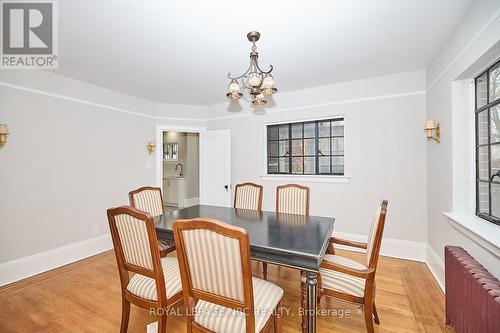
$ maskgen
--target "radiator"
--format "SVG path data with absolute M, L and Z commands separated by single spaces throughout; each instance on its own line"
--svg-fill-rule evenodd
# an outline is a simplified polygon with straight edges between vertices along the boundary
M 463 248 L 454 246 L 445 246 L 445 253 L 446 324 L 453 327 L 456 333 L 500 333 L 500 282 L 470 255 Z

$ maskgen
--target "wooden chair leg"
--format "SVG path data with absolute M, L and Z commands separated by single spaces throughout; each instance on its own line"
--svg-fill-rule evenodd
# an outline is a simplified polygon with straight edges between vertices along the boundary
M 267 265 L 268 264 L 264 262 L 263 265 L 263 276 L 264 280 L 267 280 L 268 272 Z
M 160 315 L 158 322 L 158 333 L 166 333 L 167 331 L 167 315 L 165 314 L 161 316 Z
M 306 311 L 307 307 L 306 300 L 306 276 L 301 271 L 301 297 L 302 317 L 301 327 L 302 329 L 302 333 L 307 333 L 308 329 L 307 316 Z
M 373 302 L 373 310 L 374 320 L 375 324 L 380 325 L 380 323 L 376 307 L 375 302 Z
M 275 310 L 274 321 L 274 333 L 281 333 L 282 325 L 282 313 L 281 300 Z
M 373 303 L 371 299 L 365 301 L 364 307 L 364 311 L 365 321 L 367 328 L 367 332 L 370 333 L 374 333 L 373 316 Z
M 128 326 L 130 314 L 130 310 L 131 304 L 124 298 L 122 298 L 122 310 L 121 325 L 120 332 L 122 333 L 126 333 L 128 330 Z

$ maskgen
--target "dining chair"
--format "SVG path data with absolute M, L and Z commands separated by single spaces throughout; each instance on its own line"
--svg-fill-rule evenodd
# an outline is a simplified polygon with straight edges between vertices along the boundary
M 246 182 L 245 183 L 237 184 L 235 188 L 234 208 L 241 209 L 245 209 L 261 211 L 262 207 L 263 186 L 254 183 Z
M 296 184 L 288 184 L 284 185 L 277 186 L 276 193 L 276 213 L 284 213 L 304 215 L 309 215 L 310 191 L 309 187 Z
M 161 188 L 155 187 L 142 187 L 133 191 L 129 192 L 129 198 L 130 206 L 134 207 L 142 211 L 146 212 L 152 216 L 156 216 L 163 215 L 164 211 L 163 198 Z M 170 240 L 159 240 L 158 244 L 161 256 L 164 257 L 169 253 L 175 251 L 175 243 Z
M 277 185 L 276 192 L 276 214 L 286 214 L 309 215 L 310 190 L 309 187 L 296 184 Z M 263 263 L 263 276 L 267 281 L 268 272 L 267 267 L 267 263 Z M 285 220 L 291 220 L 289 218 Z
M 236 210 L 237 215 L 242 215 L 244 210 L 250 210 L 260 212 L 262 208 L 263 186 L 254 183 L 248 182 L 236 184 L 235 190 L 234 205 L 233 205 Z M 267 263 L 262 262 L 263 266 L 263 273 L 264 279 L 267 279 Z
M 122 294 L 122 312 L 120 333 L 127 333 L 130 314 L 130 303 L 150 311 L 155 310 L 159 321 L 158 332 L 165 333 L 168 309 L 182 299 L 182 286 L 177 257 L 169 257 L 161 258 L 159 253 L 154 221 L 149 214 L 128 206 L 124 206 L 116 208 L 108 209 L 107 214 L 118 267 Z M 130 273 L 135 273 L 131 278 Z
M 318 283 L 319 293 L 319 297 L 327 296 L 351 302 L 357 303 L 363 306 L 366 325 L 368 333 L 374 333 L 373 320 L 378 326 L 380 323 L 375 303 L 375 277 L 382 239 L 386 219 L 388 200 L 383 200 L 378 208 L 371 225 L 367 243 L 355 242 L 334 237 L 330 238 L 330 243 L 320 269 Z M 339 244 L 351 247 L 366 249 L 366 259 L 364 264 L 335 254 L 335 250 L 333 244 Z
M 210 218 L 198 218 L 190 220 L 179 220 L 174 223 L 173 228 L 174 236 L 177 246 L 187 320 L 187 332 L 215 332 L 219 333 L 268 332 L 274 325 L 274 332 L 280 333 L 281 329 L 281 300 L 284 292 L 280 287 L 258 278 L 252 277 L 249 240 L 247 232 L 242 228 L 226 224 Z

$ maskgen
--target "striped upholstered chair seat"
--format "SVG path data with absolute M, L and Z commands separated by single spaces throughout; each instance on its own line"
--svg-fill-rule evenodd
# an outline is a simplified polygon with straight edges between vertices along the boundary
M 323 288 L 324 288 L 359 297 L 364 297 L 365 279 L 342 273 L 333 270 L 322 268 L 320 268 L 321 283 Z M 345 266 L 350 268 L 361 269 L 366 269 L 367 267 L 358 262 L 338 255 L 326 254 L 324 260 L 324 261 Z
M 122 315 L 120 332 L 127 333 L 131 307 L 131 303 L 145 309 L 160 308 L 165 309 L 164 313 L 158 315 L 158 333 L 166 333 L 168 310 L 178 302 L 182 300 L 182 284 L 178 260 L 174 257 L 161 258 L 159 249 L 154 220 L 151 215 L 130 206 L 124 206 L 116 208 L 108 209 L 108 219 L 119 273 L 122 295 Z
M 380 324 L 375 302 L 375 277 L 387 212 L 388 200 L 383 200 L 379 206 L 373 218 L 368 236 L 368 240 L 366 243 L 351 241 L 335 237 L 331 237 L 329 247 L 320 268 L 318 284 L 319 297 L 327 296 L 352 302 L 363 305 L 365 321 L 368 333 L 374 333 L 374 324 Z M 338 244 L 355 248 L 366 249 L 366 256 L 363 264 L 358 262 L 335 254 L 334 244 Z
M 162 193 L 160 188 L 154 187 L 142 187 L 129 193 L 129 200 L 131 206 L 149 214 L 152 216 L 164 215 L 163 200 Z M 158 240 L 158 244 L 161 256 L 164 257 L 170 252 L 175 251 L 175 245 L 174 241 Z
M 226 333 L 245 333 L 246 329 L 245 316 L 243 312 L 230 309 L 206 301 L 200 300 L 195 307 L 196 311 L 195 322 L 215 332 Z M 283 290 L 279 287 L 269 282 L 254 277 L 252 280 L 253 284 L 253 290 L 255 317 L 255 332 L 260 332 L 280 301 L 283 295 Z M 213 315 L 215 313 L 218 315 Z
M 173 257 L 166 257 L 161 259 L 161 262 L 164 276 L 166 289 L 166 298 L 168 299 L 174 295 L 182 291 L 181 281 L 178 262 L 177 258 Z M 154 279 L 148 277 L 140 274 L 135 274 L 130 280 L 127 286 L 127 290 L 137 296 L 148 300 L 157 301 L 156 283 Z

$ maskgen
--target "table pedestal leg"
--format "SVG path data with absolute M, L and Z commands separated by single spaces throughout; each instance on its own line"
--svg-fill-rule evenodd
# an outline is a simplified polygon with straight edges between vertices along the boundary
M 317 298 L 317 273 L 313 272 L 306 272 L 301 278 L 301 294 L 302 312 L 303 310 L 302 319 L 302 333 L 316 333 L 316 320 Z

